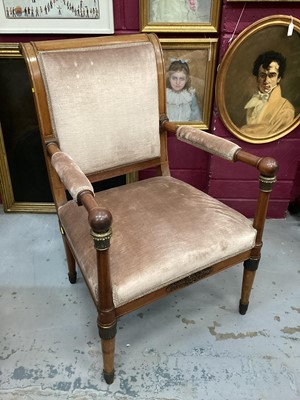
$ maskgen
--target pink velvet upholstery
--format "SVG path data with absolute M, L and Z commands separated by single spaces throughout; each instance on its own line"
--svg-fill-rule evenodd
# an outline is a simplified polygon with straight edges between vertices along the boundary
M 177 128 L 176 135 L 179 140 L 192 145 L 201 149 L 230 161 L 234 161 L 234 156 L 241 147 L 234 143 L 222 138 L 189 126 L 182 125 Z
M 113 216 L 112 234 L 110 253 L 114 304 L 117 307 L 175 281 L 218 262 L 254 247 L 256 234 L 250 220 L 218 201 L 191 186 L 171 177 L 157 177 L 95 194 L 99 206 L 109 209 Z M 97 300 L 97 275 L 95 251 L 89 236 L 89 227 L 86 222 L 87 212 L 72 201 L 59 209 L 59 217 L 91 289 Z
M 118 45 L 40 52 L 38 58 L 45 83 L 54 133 L 59 141 L 60 149 L 70 155 L 84 173 L 92 173 L 96 171 L 154 158 L 160 155 L 158 91 L 156 61 L 153 46 L 149 43 L 122 43 Z
M 83 191 L 89 191 L 94 194 L 94 189 L 90 182 L 85 175 L 78 166 L 73 160 L 70 156 L 63 152 L 56 152 L 51 158 L 51 162 L 61 180 L 64 184 L 65 187 L 69 192 L 73 199 L 77 201 L 77 195 Z

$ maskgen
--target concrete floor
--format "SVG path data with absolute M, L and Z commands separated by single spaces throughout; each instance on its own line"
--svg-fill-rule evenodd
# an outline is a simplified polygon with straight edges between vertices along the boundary
M 256 279 L 247 316 L 239 316 L 238 309 L 242 272 L 241 265 L 198 283 L 121 319 L 118 325 L 116 356 L 116 380 L 110 387 L 103 381 L 100 349 L 96 324 L 96 311 L 80 274 L 77 285 L 69 285 L 64 253 L 55 215 L 21 214 L 5 214 L 0 210 L 0 286 L 0 400 L 78 399 L 85 400 L 91 399 L 214 400 L 292 400 L 300 398 L 300 216 L 289 216 L 283 220 L 268 220 L 266 225 L 263 256 Z

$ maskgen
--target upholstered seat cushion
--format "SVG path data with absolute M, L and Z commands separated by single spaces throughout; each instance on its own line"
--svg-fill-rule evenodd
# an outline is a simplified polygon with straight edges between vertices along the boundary
M 110 254 L 114 305 L 118 307 L 200 270 L 254 247 L 256 232 L 249 220 L 234 210 L 187 184 L 171 177 L 157 177 L 96 193 L 97 203 L 111 211 L 113 218 Z M 95 250 L 91 239 L 86 210 L 78 206 L 73 200 L 59 209 L 60 219 L 77 259 L 80 263 L 87 281 L 97 300 L 97 279 Z

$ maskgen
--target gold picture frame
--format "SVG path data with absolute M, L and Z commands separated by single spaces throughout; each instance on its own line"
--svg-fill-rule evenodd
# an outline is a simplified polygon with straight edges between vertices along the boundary
M 163 51 L 167 80 L 167 112 L 169 109 L 169 119 L 179 124 L 189 124 L 201 129 L 205 130 L 209 129 L 211 114 L 214 83 L 216 60 L 217 47 L 218 39 L 199 39 L 192 38 L 188 39 L 160 39 Z M 187 63 L 190 74 L 190 88 L 187 90 L 195 96 L 198 105 L 201 117 L 197 120 L 176 119 L 176 111 L 172 112 L 172 102 L 173 92 L 169 83 L 168 86 L 168 71 L 171 64 L 175 62 L 183 65 Z M 171 99 L 168 103 L 168 98 Z M 172 114 L 175 117 L 171 118 Z
M 190 5 L 189 1 L 186 0 L 186 4 L 181 0 L 140 0 L 140 28 L 142 32 L 190 32 L 188 33 L 209 32 L 214 33 L 218 32 L 221 6 L 221 0 L 195 0 L 194 6 Z
M 288 134 L 300 124 L 300 96 L 299 92 L 300 72 L 299 62 L 300 56 L 300 20 L 284 15 L 273 15 L 259 20 L 239 34 L 226 51 L 219 66 L 216 81 L 216 101 L 220 116 L 225 126 L 233 135 L 246 142 L 260 144 L 275 141 Z M 262 78 L 263 74 L 259 73 L 262 67 L 261 60 L 265 57 L 275 57 L 274 53 L 281 55 L 281 61 L 275 62 L 278 73 L 275 84 L 265 83 L 266 96 L 262 96 L 263 92 L 257 90 L 261 87 L 258 79 L 270 79 Z M 264 71 L 269 71 L 270 62 L 265 61 Z M 287 63 L 284 71 L 278 65 Z
M 55 212 L 55 207 L 53 202 L 41 145 L 37 119 L 27 69 L 17 43 L 0 43 L 0 81 L 1 87 L 0 100 L 1 104 L 0 115 L 0 191 L 4 212 L 24 212 L 47 213 Z M 40 191 L 38 183 L 43 183 Z M 26 168 L 29 163 L 29 169 Z

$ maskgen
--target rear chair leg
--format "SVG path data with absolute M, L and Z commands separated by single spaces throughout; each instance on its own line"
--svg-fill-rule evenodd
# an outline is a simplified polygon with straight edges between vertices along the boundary
M 259 263 L 259 259 L 252 259 L 250 258 L 244 262 L 244 269 L 241 298 L 239 305 L 239 312 L 241 315 L 245 315 L 247 311 L 249 303 L 250 294 L 253 284 L 257 268 L 258 268 Z
M 76 264 L 75 259 L 70 249 L 69 245 L 65 236 L 64 230 L 61 225 L 60 228 L 64 244 L 66 255 L 68 267 L 68 274 L 69 280 L 71 284 L 75 284 L 77 280 Z

